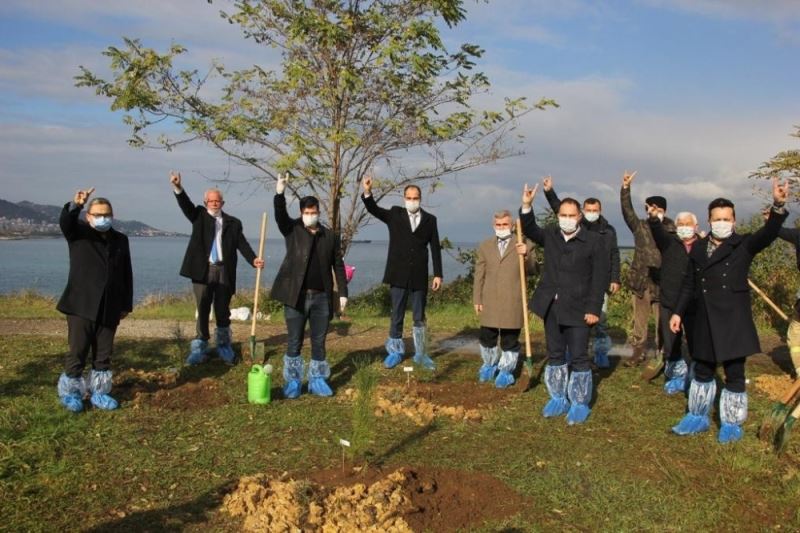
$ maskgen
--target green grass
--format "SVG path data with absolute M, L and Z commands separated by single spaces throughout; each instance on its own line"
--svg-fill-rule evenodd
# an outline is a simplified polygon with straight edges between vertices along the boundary
M 120 411 L 71 414 L 60 408 L 54 392 L 66 344 L 64 340 L 21 336 L 0 336 L 0 391 L 0 525 L 11 531 L 95 530 L 237 530 L 237 523 L 216 512 L 224 493 L 238 477 L 259 472 L 297 472 L 338 466 L 342 458 L 338 440 L 353 434 L 353 406 L 338 398 L 326 399 L 304 396 L 295 401 L 276 401 L 264 407 L 246 404 L 246 365 L 229 368 L 214 360 L 199 368 L 181 368 L 184 346 L 175 339 L 119 340 L 114 365 L 117 369 L 165 370 L 179 367 L 181 379 L 191 382 L 212 376 L 231 400 L 220 406 L 176 411 L 126 403 Z M 456 423 L 443 418 L 422 429 L 403 419 L 376 418 L 371 429 L 370 458 L 387 465 L 426 465 L 492 473 L 529 498 L 530 504 L 509 520 L 484 525 L 486 531 L 515 527 L 527 530 L 721 530 L 733 525 L 742 530 L 800 528 L 796 509 L 800 491 L 797 462 L 799 445 L 792 442 L 786 456 L 776 457 L 754 437 L 756 426 L 771 404 L 763 396 L 751 395 L 751 412 L 743 442 L 723 448 L 715 442 L 715 431 L 692 438 L 677 438 L 668 431 L 684 412 L 684 398 L 663 396 L 659 387 L 642 384 L 636 371 L 619 368 L 598 383 L 598 399 L 588 424 L 569 428 L 563 420 L 545 420 L 539 415 L 547 396 L 542 384 L 492 409 L 481 424 Z M 441 354 L 439 381 L 472 381 L 478 365 L 477 356 Z M 356 355 L 339 352 L 330 354 L 335 390 L 356 386 Z M 380 366 L 380 343 L 376 341 L 372 369 L 383 383 L 406 379 Z M 384 328 L 387 320 L 374 318 Z

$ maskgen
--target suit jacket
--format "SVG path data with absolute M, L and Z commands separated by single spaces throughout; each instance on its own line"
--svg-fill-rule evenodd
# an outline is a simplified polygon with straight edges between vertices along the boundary
M 484 306 L 479 318 L 481 326 L 506 329 L 519 329 L 523 327 L 523 310 L 519 270 L 519 261 L 515 246 L 517 240 L 512 235 L 502 257 L 499 253 L 497 237 L 492 237 L 481 242 L 477 250 L 473 287 L 473 302 Z M 533 249 L 533 243 L 525 238 L 528 251 L 528 257 L 525 265 L 526 275 L 533 274 L 536 270 L 536 256 Z
M 302 290 L 311 255 L 311 246 L 314 244 L 325 291 L 328 297 L 329 319 L 333 317 L 334 308 L 333 293 L 333 274 L 335 274 L 339 296 L 348 296 L 347 285 L 339 237 L 328 228 L 320 225 L 316 237 L 306 229 L 301 219 L 292 218 L 287 214 L 285 194 L 276 194 L 274 198 L 274 207 L 276 222 L 285 240 L 286 254 L 277 274 L 271 290 L 271 298 L 294 308 L 299 308 L 304 297 Z
M 537 224 L 534 212 L 520 213 L 524 234 L 536 243 L 544 247 L 544 271 L 533 297 L 533 312 L 544 318 L 557 295 L 558 299 L 558 323 L 565 326 L 586 326 L 584 319 L 586 313 L 600 317 L 605 293 L 609 285 L 609 252 L 600 234 L 582 229 L 567 242 L 556 224 L 542 228 Z
M 389 230 L 389 247 L 383 282 L 393 286 L 421 290 L 428 287 L 428 246 L 430 249 L 433 265 L 434 276 L 443 278 L 442 269 L 441 248 L 436 217 L 424 210 L 420 209 L 420 218 L 416 230 L 412 232 L 407 209 L 396 205 L 387 210 L 378 206 L 372 195 L 366 197 L 362 195 L 362 199 L 368 212 L 386 224 Z
M 661 264 L 659 278 L 660 299 L 661 305 L 674 312 L 677 306 L 685 276 L 689 269 L 690 259 L 682 240 L 673 232 L 668 231 L 662 222 L 656 217 L 650 217 L 648 221 L 654 240 L 661 254 Z M 699 239 L 694 241 L 692 248 L 699 245 Z
M 599 233 L 603 238 L 606 245 L 609 250 L 610 260 L 610 283 L 620 283 L 621 263 L 616 230 L 608 221 L 604 216 L 600 215 L 599 219 L 594 222 L 589 222 L 583 216 L 581 220 L 581 227 L 585 229 Z M 553 188 L 545 192 L 545 196 L 549 203 L 552 210 L 557 214 L 560 207 L 560 200 Z
M 192 230 L 189 243 L 186 250 L 180 272 L 181 276 L 186 277 L 197 283 L 206 283 L 211 249 L 216 233 L 215 221 L 204 206 L 193 204 L 184 189 L 176 197 L 179 207 L 192 225 Z M 237 255 L 237 249 L 251 266 L 256 258 L 255 253 L 244 236 L 242 224 L 240 220 L 223 212 L 222 246 L 224 278 L 232 293 L 236 291 Z
M 63 208 L 60 217 L 61 230 L 68 243 L 70 267 L 67 284 L 57 305 L 57 309 L 64 314 L 74 315 L 112 327 L 117 327 L 123 313 L 131 313 L 133 306 L 133 285 L 131 261 L 128 237 L 112 228 L 103 234 L 78 217 L 83 207 L 68 202 Z M 103 312 L 98 317 L 101 307 Z
M 778 212 L 773 209 L 765 225 L 753 234 L 734 234 L 722 242 L 709 258 L 707 254 L 709 237 L 701 239 L 695 243 L 689 255 L 690 265 L 685 277 L 676 311 L 678 315 L 684 316 L 687 308 L 693 299 L 697 304 L 692 355 L 694 359 L 712 362 L 721 362 L 748 356 L 760 352 L 760 345 L 752 314 L 750 290 L 748 280 L 750 266 L 755 255 L 768 246 L 777 238 L 781 227 L 788 214 L 785 210 Z

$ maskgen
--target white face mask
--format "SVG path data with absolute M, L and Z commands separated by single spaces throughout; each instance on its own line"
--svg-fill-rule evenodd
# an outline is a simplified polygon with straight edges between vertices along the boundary
M 656 215 L 659 220 L 659 221 L 663 221 L 664 217 L 665 216 L 663 212 L 658 212 Z
M 733 228 L 734 226 L 733 222 L 723 221 L 715 221 L 711 223 L 711 229 L 713 237 L 721 240 L 730 237 L 733 232 Z
M 587 222 L 596 222 L 599 218 L 601 213 L 597 212 L 588 212 L 584 213 L 584 218 L 585 218 Z
M 215 217 L 219 216 L 221 209 L 213 209 L 207 208 L 207 212 L 210 216 Z
M 503 240 L 508 239 L 511 235 L 511 230 L 507 228 L 503 229 L 495 229 L 495 233 L 497 238 Z
M 694 227 L 690 226 L 676 226 L 676 232 L 678 236 L 681 240 L 689 240 L 695 236 L 695 231 Z
M 319 219 L 319 214 L 303 214 L 302 219 L 304 226 L 309 227 L 314 227 L 318 225 Z
M 558 216 L 559 226 L 562 231 L 567 234 L 570 234 L 576 231 L 578 224 L 577 219 L 566 217 Z
M 112 226 L 112 216 L 91 216 L 90 219 L 90 225 L 98 231 L 103 232 L 107 232 Z
M 420 201 L 418 200 L 405 200 L 405 208 L 411 213 L 415 213 L 419 211 L 420 207 Z

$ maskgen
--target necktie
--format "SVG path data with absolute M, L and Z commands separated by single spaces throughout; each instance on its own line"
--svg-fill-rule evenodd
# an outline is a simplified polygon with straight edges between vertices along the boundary
M 501 258 L 504 254 L 508 243 L 508 239 L 499 239 L 498 242 L 499 251 Z
M 218 247 L 221 234 L 220 228 L 221 222 L 221 217 L 215 217 L 215 230 L 214 237 L 210 254 L 210 261 L 213 263 L 218 263 L 221 259 L 220 255 L 221 255 Z
M 411 217 L 411 227 L 413 233 L 416 230 L 417 226 L 417 220 L 418 214 L 412 214 Z

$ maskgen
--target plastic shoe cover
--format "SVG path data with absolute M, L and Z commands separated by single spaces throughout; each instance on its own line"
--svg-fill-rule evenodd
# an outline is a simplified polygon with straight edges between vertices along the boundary
M 709 414 L 716 392 L 716 384 L 713 380 L 705 383 L 692 380 L 689 389 L 688 408 L 688 412 L 678 424 L 672 428 L 673 432 L 679 435 L 686 435 L 700 433 L 708 430 L 710 425 Z
M 505 388 L 514 384 L 515 381 L 512 373 L 516 369 L 519 352 L 503 351 L 498 365 L 499 373 L 495 381 L 495 386 L 498 388 Z
M 402 360 L 405 352 L 405 346 L 402 338 L 388 338 L 385 344 L 385 348 L 388 354 L 384 361 L 384 366 L 387 368 L 393 368 L 399 364 Z
M 402 354 L 394 352 L 388 355 L 384 360 L 384 364 L 385 368 L 389 369 L 393 368 L 399 364 L 402 360 Z
M 723 423 L 720 428 L 718 439 L 719 443 L 724 444 L 741 440 L 743 437 L 743 430 L 740 425 Z
M 284 397 L 291 399 L 299 397 L 301 393 L 301 382 L 304 371 L 304 363 L 301 356 L 292 356 L 284 355 L 283 377 L 285 384 L 283 388 Z
M 320 377 L 316 377 L 314 378 L 310 378 L 308 386 L 311 393 L 318 396 L 329 397 L 333 395 L 333 391 L 332 390 L 324 378 Z
M 207 360 L 208 342 L 202 339 L 193 339 L 190 344 L 190 352 L 186 360 L 186 364 L 193 365 L 201 364 Z
M 330 367 L 327 361 L 313 360 L 312 358 L 309 368 L 309 392 L 316 395 L 328 397 L 333 395 L 333 391 L 325 380 L 330 377 Z
M 113 410 L 118 408 L 118 403 L 114 398 L 109 395 L 112 387 L 112 372 L 109 370 L 99 371 L 91 370 L 89 388 L 92 393 L 90 400 L 93 406 L 100 409 L 107 410 Z
M 594 361 L 595 365 L 599 368 L 604 369 L 610 368 L 610 361 L 607 354 L 595 353 L 594 357 Z
M 422 326 L 414 326 L 413 329 L 413 338 L 415 349 L 415 355 L 422 355 L 426 354 L 427 350 L 427 346 L 426 327 Z
M 301 381 L 293 379 L 286 382 L 283 388 L 283 394 L 285 398 L 290 399 L 294 399 L 298 398 L 301 394 Z
M 572 372 L 569 378 L 568 389 L 568 395 L 571 405 L 567 415 L 567 422 L 571 425 L 583 423 L 588 417 L 591 411 L 588 405 L 591 399 L 592 393 L 592 375 L 591 371 L 584 371 L 582 372 Z
M 484 364 L 480 367 L 478 375 L 480 382 L 485 382 L 493 380 L 497 371 L 497 366 L 495 365 L 491 366 Z
M 688 366 L 683 359 L 676 361 L 668 361 L 665 366 L 664 374 L 667 379 L 664 386 L 665 392 L 670 395 L 685 391 L 686 390 L 688 370 Z
M 91 404 L 95 407 L 99 409 L 106 410 L 113 410 L 118 408 L 119 406 L 118 402 L 112 397 L 108 394 L 93 392 L 90 398 Z
M 231 329 L 228 327 L 217 327 L 216 332 L 217 354 L 226 364 L 231 366 L 236 363 L 236 355 L 231 344 L 232 340 L 231 333 Z
M 549 364 L 545 368 L 544 380 L 549 394 L 551 398 L 544 407 L 543 414 L 545 418 L 560 416 L 567 413 L 570 406 L 566 396 L 567 391 L 568 369 L 568 364 L 554 366 Z
M 83 377 L 77 378 L 71 378 L 62 372 L 57 385 L 57 391 L 61 404 L 68 410 L 72 412 L 81 412 L 83 409 L 83 397 L 86 391 L 86 384 Z
M 594 353 L 594 362 L 598 368 L 609 368 L 610 366 L 608 355 L 612 346 L 612 340 L 607 334 L 603 333 L 602 335 L 596 336 L 593 343 Z
M 429 370 L 435 370 L 435 364 L 433 360 L 429 356 L 425 354 L 416 354 L 413 358 L 414 363 L 423 367 Z

